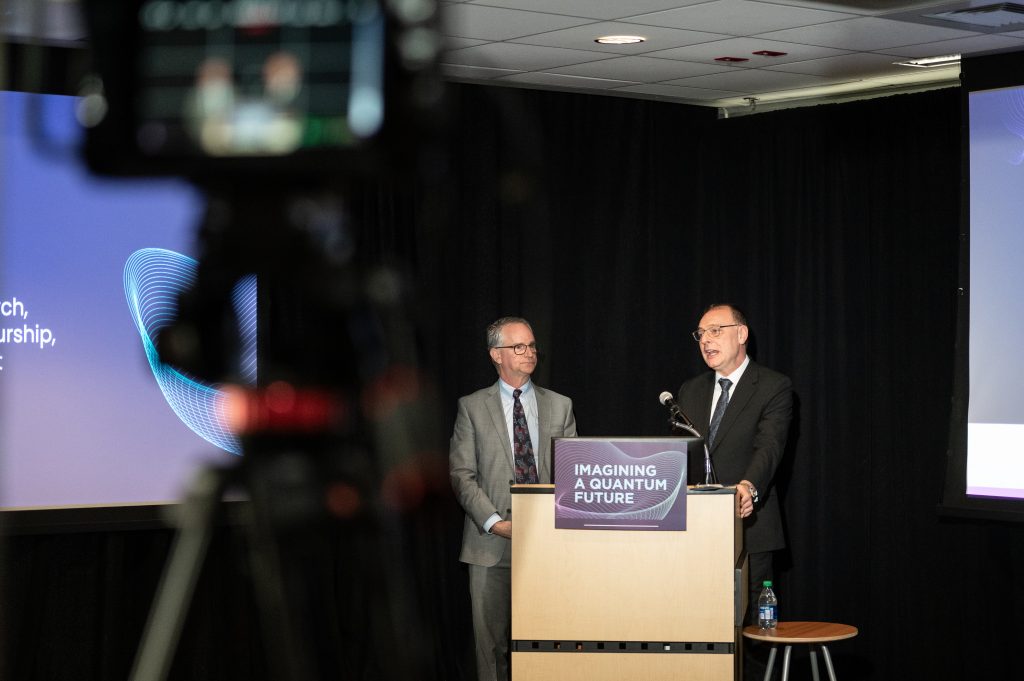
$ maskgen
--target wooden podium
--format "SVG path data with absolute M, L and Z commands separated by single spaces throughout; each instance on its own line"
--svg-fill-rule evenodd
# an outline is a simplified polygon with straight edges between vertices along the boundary
M 747 593 L 741 522 L 735 515 L 733 489 L 687 494 L 687 531 L 555 530 L 553 485 L 517 485 L 512 487 L 513 550 L 512 555 L 512 624 L 511 681 L 606 681 L 731 680 L 739 678 L 741 627 Z

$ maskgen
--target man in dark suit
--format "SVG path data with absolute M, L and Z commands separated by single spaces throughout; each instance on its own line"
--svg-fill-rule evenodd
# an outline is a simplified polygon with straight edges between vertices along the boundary
M 488 353 L 500 379 L 496 383 L 460 399 L 450 449 L 450 478 L 456 497 L 466 513 L 460 560 L 468 565 L 478 676 L 481 681 L 505 681 L 508 677 L 508 651 L 510 620 L 511 537 L 512 533 L 510 483 L 551 483 L 551 439 L 577 435 L 571 399 L 533 384 L 530 378 L 537 364 L 537 349 L 531 325 L 522 318 L 504 317 L 487 328 Z
M 790 378 L 751 361 L 746 352 L 749 330 L 745 317 L 734 305 L 718 304 L 708 307 L 693 335 L 698 342 L 703 359 L 712 370 L 682 383 L 677 401 L 683 412 L 691 417 L 698 428 L 702 426 L 718 482 L 736 486 L 738 512 L 744 519 L 744 543 L 748 554 L 749 598 L 748 616 L 756 622 L 757 600 L 763 581 L 772 579 L 772 553 L 785 545 L 783 526 L 773 480 L 784 452 L 792 415 L 792 391 Z

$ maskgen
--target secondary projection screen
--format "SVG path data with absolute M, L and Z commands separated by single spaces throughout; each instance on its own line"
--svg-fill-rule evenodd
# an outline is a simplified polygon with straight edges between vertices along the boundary
M 965 249 L 961 256 L 961 298 L 959 318 L 956 388 L 944 507 L 993 513 L 1000 518 L 1024 520 L 1024 401 L 1017 396 L 1024 370 L 1021 340 L 1024 336 L 1024 268 L 1020 259 L 1024 251 L 1024 57 L 1019 53 L 966 59 L 963 66 L 966 176 Z
M 2 92 L 0 96 L 0 463 L 0 508 L 26 509 L 154 504 L 180 500 L 185 484 L 202 462 L 228 463 L 235 458 L 229 436 L 218 429 L 217 414 L 197 401 L 215 404 L 216 386 L 206 386 L 158 365 L 150 340 L 177 287 L 187 282 L 195 263 L 191 256 L 202 208 L 200 193 L 180 181 L 103 180 L 90 176 L 77 156 L 80 131 L 74 118 L 75 97 Z M 247 293 L 246 305 L 255 308 L 255 285 Z M 251 370 L 255 379 L 254 330 Z
M 1024 499 L 1024 399 L 1018 399 L 1024 365 L 1020 342 L 1024 337 L 1024 304 L 1020 303 L 1024 285 L 1024 268 L 1020 259 L 1024 253 L 1024 86 L 971 92 L 969 96 L 970 136 L 970 285 L 971 305 L 970 314 L 967 494 Z

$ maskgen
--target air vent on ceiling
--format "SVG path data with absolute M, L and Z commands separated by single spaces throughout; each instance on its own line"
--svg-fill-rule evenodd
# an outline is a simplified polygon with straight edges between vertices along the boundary
M 958 23 L 973 27 L 983 27 L 988 29 L 1015 30 L 1024 25 L 1024 5 L 1013 3 L 994 3 L 994 4 L 936 13 L 924 14 L 925 17 Z
M 961 0 L 957 2 L 931 4 L 927 7 L 918 6 L 916 10 L 887 13 L 879 16 L 887 20 L 901 21 L 986 34 L 996 34 L 1024 30 L 1024 4 L 1014 2 L 992 3 L 984 3 L 977 0 Z

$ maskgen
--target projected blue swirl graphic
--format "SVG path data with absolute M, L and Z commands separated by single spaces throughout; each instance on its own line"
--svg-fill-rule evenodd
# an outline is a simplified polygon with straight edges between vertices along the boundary
M 190 429 L 207 441 L 233 454 L 241 454 L 240 442 L 227 428 L 221 398 L 223 394 L 218 385 L 203 382 L 160 361 L 155 344 L 157 333 L 175 320 L 177 295 L 193 284 L 197 275 L 197 261 L 187 256 L 166 249 L 148 248 L 136 251 L 127 260 L 124 270 L 125 293 L 134 322 L 141 336 L 146 355 L 158 385 L 171 408 Z M 240 367 L 243 380 L 251 384 L 256 382 L 256 277 L 248 277 L 238 282 L 233 295 L 233 304 L 238 321 L 241 345 Z
M 1024 93 L 1017 89 L 1013 89 L 1003 93 L 998 93 L 998 98 L 1005 100 L 1004 115 L 1004 123 L 1009 131 L 1024 140 Z M 1017 155 L 1016 159 L 1009 161 L 1013 165 L 1021 165 L 1024 161 L 1024 151 L 1020 151 Z

